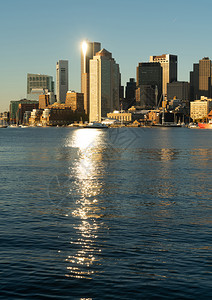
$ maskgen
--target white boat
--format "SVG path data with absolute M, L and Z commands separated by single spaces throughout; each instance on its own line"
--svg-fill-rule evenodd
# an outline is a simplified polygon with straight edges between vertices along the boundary
M 95 128 L 104 129 L 109 127 L 105 124 L 104 124 L 97 122 L 92 122 L 90 123 L 84 127 L 87 128 Z
M 7 127 L 11 128 L 19 128 L 19 125 L 17 124 L 12 124 Z
M 188 128 L 199 128 L 198 125 L 199 124 L 193 123 L 189 123 Z

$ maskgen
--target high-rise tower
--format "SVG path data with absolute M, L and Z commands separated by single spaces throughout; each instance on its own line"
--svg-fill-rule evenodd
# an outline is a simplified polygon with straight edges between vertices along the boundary
M 81 91 L 84 95 L 84 105 L 85 113 L 89 115 L 89 93 L 90 95 L 89 88 L 89 78 L 90 68 L 89 61 L 95 56 L 97 52 L 99 52 L 101 48 L 101 44 L 98 42 L 84 42 L 82 43 L 81 56 Z
M 56 78 L 57 96 L 57 102 L 60 103 L 65 103 L 66 98 L 66 94 L 68 90 L 68 60 L 59 60 L 56 65 Z
M 161 64 L 163 76 L 163 82 L 162 91 L 165 98 L 167 95 L 167 84 L 177 80 L 177 57 L 176 55 L 164 54 L 160 56 L 150 56 L 150 62 L 158 62 Z
M 104 49 L 101 49 L 90 61 L 90 111 L 89 118 L 90 122 L 95 122 L 93 121 L 101 122 L 101 117 L 106 117 L 109 112 L 119 109 L 119 93 L 120 77 L 119 66 L 112 57 L 111 53 Z
M 201 60 L 199 60 L 199 96 L 211 97 L 211 81 L 212 65 L 211 60 L 207 57 L 205 57 Z
M 200 64 L 196 63 L 194 64 L 193 65 L 193 71 L 190 72 L 190 100 L 194 100 L 199 99 L 199 65 Z
M 159 104 L 162 92 L 162 68 L 160 63 L 158 62 L 146 62 L 142 63 L 139 63 L 138 67 L 137 68 L 137 82 L 136 101 L 137 105 L 141 106 L 142 108 L 146 109 L 157 106 Z

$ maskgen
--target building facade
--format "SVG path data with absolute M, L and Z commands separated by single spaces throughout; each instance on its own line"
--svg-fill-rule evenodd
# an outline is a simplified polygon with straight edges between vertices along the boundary
M 177 81 L 179 82 L 175 82 L 169 83 L 167 85 L 167 100 L 171 100 L 175 98 L 177 99 L 184 100 L 189 100 L 190 98 L 190 84 L 187 82 L 180 81 L 182 82 Z
M 199 65 L 200 64 L 196 63 L 194 64 L 193 65 L 193 71 L 190 72 L 190 100 L 195 100 L 199 98 Z
M 54 84 L 53 77 L 48 75 L 34 74 L 28 73 L 27 76 L 27 99 L 29 99 L 31 95 L 30 95 L 33 89 L 34 90 L 38 89 L 43 90 L 47 89 L 49 92 L 53 92 L 54 94 Z
M 190 72 L 190 100 L 194 100 L 199 99 L 202 97 L 200 96 L 211 98 L 212 96 L 212 64 L 211 60 L 207 57 L 202 58 L 204 59 L 199 60 L 199 63 L 197 63 L 193 64 L 193 71 Z
M 140 85 L 136 90 L 136 105 L 140 107 L 142 109 L 151 109 L 155 107 L 157 107 L 158 100 L 157 91 L 157 87 L 154 85 Z
M 53 104 L 55 101 L 55 96 L 52 92 L 48 92 L 39 96 L 39 109 L 44 109 L 49 105 Z
M 137 83 L 136 100 L 136 104 L 142 106 L 143 108 L 147 108 L 157 106 L 160 100 L 162 93 L 162 68 L 160 64 L 160 63 L 149 62 L 147 63 L 139 63 L 138 67 L 137 68 Z
M 68 91 L 66 95 L 66 100 L 65 104 L 70 107 L 73 111 L 84 112 L 84 94 L 82 93 L 77 93 L 72 91 Z
M 85 113 L 89 115 L 89 105 L 90 89 L 89 91 L 90 86 L 89 82 L 90 66 L 89 62 L 96 54 L 96 53 L 100 51 L 101 47 L 101 43 L 97 42 L 84 42 L 81 51 L 81 93 L 85 94 L 84 95 L 84 107 Z
M 57 96 L 57 102 L 60 103 L 65 103 L 66 98 L 66 94 L 68 90 L 68 60 L 59 60 L 56 65 L 56 78 Z
M 201 60 L 199 60 L 199 96 L 211 97 L 211 81 L 212 83 L 211 76 L 211 71 L 212 67 L 211 60 L 207 57 L 205 57 Z
M 27 110 L 31 111 L 32 109 L 30 108 L 38 108 L 38 101 L 32 101 L 25 99 L 20 99 L 22 100 L 14 101 L 10 101 L 10 121 L 13 123 L 18 123 L 19 117 L 18 111 L 19 109 L 19 104 L 22 104 L 22 112 L 24 107 L 25 107 L 26 112 Z M 35 106 L 35 107 L 32 106 L 36 105 Z
M 202 96 L 200 100 L 197 100 L 190 102 L 190 116 L 193 120 L 194 121 L 203 119 L 207 117 L 212 108 L 212 99 L 210 99 L 206 97 Z
M 119 93 L 120 77 L 119 66 L 112 57 L 111 53 L 104 49 L 103 49 L 97 53 L 90 62 L 90 108 L 89 119 L 91 123 L 95 121 L 100 122 L 102 117 L 106 117 L 108 113 L 119 109 Z
M 159 62 L 162 68 L 162 79 L 163 77 L 162 86 L 162 92 L 165 98 L 167 97 L 167 84 L 177 80 L 177 57 L 176 55 L 166 54 L 162 54 L 164 55 L 156 56 L 150 56 L 150 62 Z
M 128 112 L 125 112 L 115 111 L 110 113 L 109 114 L 108 112 L 107 117 L 111 119 L 115 119 L 122 123 L 122 122 L 124 123 L 128 123 L 132 121 L 132 113 Z

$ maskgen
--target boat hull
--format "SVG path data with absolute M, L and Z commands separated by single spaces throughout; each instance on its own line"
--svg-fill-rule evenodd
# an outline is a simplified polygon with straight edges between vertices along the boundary
M 198 123 L 198 127 L 201 129 L 212 129 L 212 123 Z

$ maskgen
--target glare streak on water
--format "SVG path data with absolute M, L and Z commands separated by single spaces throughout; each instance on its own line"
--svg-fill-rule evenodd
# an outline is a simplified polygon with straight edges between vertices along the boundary
M 211 163 L 212 159 L 212 130 L 192 130 L 180 128 L 165 129 L 151 128 L 125 128 L 104 130 L 59 128 L 38 128 L 12 129 L 0 130 L 1 210 L 0 235 L 1 255 L 1 294 L 3 298 L 50 299 L 199 299 L 204 295 L 204 299 L 211 299 L 212 259 L 211 251 L 212 217 Z

